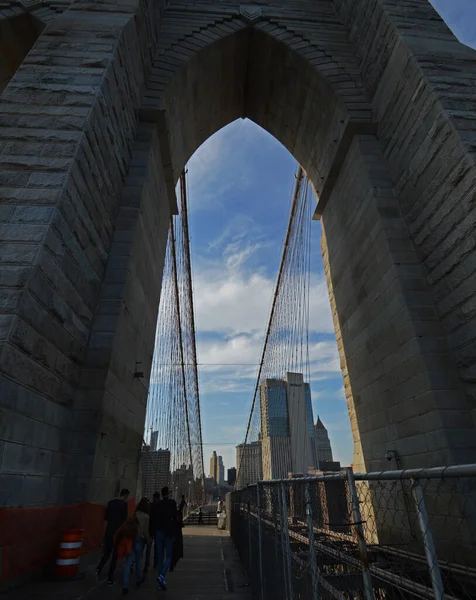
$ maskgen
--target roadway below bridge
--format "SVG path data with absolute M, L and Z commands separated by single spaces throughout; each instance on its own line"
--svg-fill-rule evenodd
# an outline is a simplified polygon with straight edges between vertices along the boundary
M 240 560 L 228 532 L 219 530 L 214 526 L 188 526 L 183 529 L 184 543 L 184 558 L 180 560 L 175 571 L 167 576 L 168 592 L 158 591 L 155 571 L 149 571 L 144 584 L 137 589 L 135 579 L 135 571 L 131 575 L 130 592 L 127 597 L 136 600 L 147 600 L 163 596 L 164 600 L 252 600 L 252 595 Z M 99 554 L 95 552 L 83 558 L 80 576 L 76 581 L 64 582 L 44 582 L 32 584 L 8 593 L 4 596 L 10 600 L 114 600 L 122 595 L 122 565 L 118 565 L 114 586 L 107 586 L 106 576 L 97 582 L 95 570 Z

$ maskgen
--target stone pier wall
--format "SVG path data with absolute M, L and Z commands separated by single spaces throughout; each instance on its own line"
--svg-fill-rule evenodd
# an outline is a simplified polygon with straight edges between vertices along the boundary
M 91 470 L 96 463 L 97 439 L 105 436 L 99 425 L 80 434 L 80 406 L 82 385 L 91 386 L 90 357 L 97 341 L 98 301 L 114 254 L 110 255 L 112 241 L 122 232 L 123 221 L 117 221 L 125 176 L 136 168 L 130 162 L 134 140 L 141 141 L 137 128 L 138 109 L 163 4 L 149 1 L 119 4 L 78 2 L 53 21 L 46 28 L 0 98 L 0 206 L 2 222 L 0 233 L 0 309 L 0 394 L 1 400 L 0 471 L 0 503 L 3 507 L 57 504 L 89 497 Z M 85 472 L 88 483 L 73 494 L 69 482 Z M 97 402 L 92 410 L 100 424 L 107 414 L 103 400 Z M 115 476 L 133 484 L 134 475 L 120 466 Z M 123 432 L 116 440 L 115 454 L 124 454 L 121 444 L 128 438 Z M 123 426 L 137 432 L 139 426 L 123 414 Z M 113 494 L 115 485 L 111 484 L 101 499 Z M 154 208 L 161 207 L 159 187 Z M 130 307 L 133 319 L 138 307 Z M 133 453 L 137 456 L 137 433 Z
M 346 391 L 355 443 L 355 470 L 374 471 L 385 468 L 385 453 L 389 450 L 397 451 L 405 468 L 472 462 L 476 457 L 471 409 L 461 385 L 424 271 L 411 239 L 380 145 L 374 136 L 356 136 L 352 144 L 322 218 L 324 263 L 338 326 L 338 345 L 345 372 Z M 463 449 L 455 442 L 458 438 L 467 441 Z

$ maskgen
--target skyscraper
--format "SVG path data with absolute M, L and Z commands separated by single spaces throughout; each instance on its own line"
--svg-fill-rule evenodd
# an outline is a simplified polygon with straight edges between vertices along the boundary
M 262 429 L 262 461 L 263 479 L 268 480 L 285 478 L 292 469 L 291 459 L 289 423 L 286 388 L 286 381 L 278 379 L 267 379 L 261 383 L 260 390 L 261 417 Z
M 292 473 L 297 474 L 307 474 L 309 468 L 313 466 L 313 462 L 311 446 L 311 440 L 309 436 L 309 426 L 305 387 L 302 373 L 288 373 L 285 375 L 290 436 Z
M 317 446 L 315 442 L 315 434 L 314 419 L 313 414 L 311 392 L 310 385 L 307 383 L 304 384 L 304 389 L 306 397 L 306 409 L 307 431 L 309 436 L 311 447 L 311 456 L 312 462 L 311 466 L 315 469 L 317 469 L 319 464 L 319 459 L 317 451 Z
M 223 460 L 222 456 L 218 456 L 218 477 L 217 482 L 219 485 L 223 485 L 225 481 L 224 475 L 225 471 Z
M 235 467 L 228 469 L 227 474 L 227 482 L 229 486 L 234 486 L 234 485 L 236 481 L 236 477 L 237 471 Z
M 317 455 L 320 462 L 333 462 L 333 457 L 331 445 L 327 430 L 322 422 L 319 417 L 314 427 L 315 437 L 314 441 Z
M 241 444 L 236 447 L 237 481 L 237 488 L 242 489 L 263 479 L 262 464 L 261 441 L 245 444 Z
M 157 451 L 158 437 L 159 432 L 157 431 L 152 431 L 151 434 L 150 443 L 150 447 L 151 451 Z
M 154 492 L 160 492 L 162 487 L 170 485 L 170 462 L 171 454 L 169 450 L 165 449 L 160 449 L 153 451 L 145 447 L 141 453 L 140 469 L 141 495 L 152 499 Z
M 214 479 L 217 485 L 219 482 L 219 474 L 218 463 L 218 459 L 216 451 L 213 451 L 212 456 L 210 460 L 210 477 Z
M 307 473 L 310 468 L 317 466 L 316 450 L 314 441 L 315 435 L 310 387 L 308 383 L 304 383 L 303 374 L 287 372 L 284 379 L 268 379 L 263 381 L 260 387 L 263 477 L 265 480 L 286 478 L 289 473 Z

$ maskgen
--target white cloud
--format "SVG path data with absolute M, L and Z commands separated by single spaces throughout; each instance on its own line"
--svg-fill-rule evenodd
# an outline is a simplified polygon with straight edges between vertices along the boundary
M 247 396 L 251 405 L 275 284 L 275 279 L 267 274 L 265 268 L 249 268 L 250 259 L 255 257 L 261 248 L 269 243 L 252 219 L 236 215 L 218 238 L 211 242 L 210 247 L 215 257 L 212 261 L 205 254 L 195 259 L 194 278 L 194 297 L 197 331 L 199 335 L 197 344 L 201 394 L 239 394 Z M 311 341 L 309 349 L 311 383 L 335 377 L 340 368 L 335 340 L 314 341 L 317 333 L 334 333 L 326 283 L 323 276 L 313 273 L 311 277 L 310 298 L 310 319 Z M 272 346 L 276 356 L 285 354 L 284 350 L 290 348 L 280 343 Z M 264 372 L 263 376 L 282 376 L 283 373 Z
M 240 119 L 214 134 L 194 154 L 187 165 L 188 175 L 189 205 L 191 211 L 216 209 L 231 190 L 239 189 L 244 191 L 250 189 L 253 183 L 249 170 L 249 163 L 246 159 L 246 148 L 257 135 L 261 140 L 264 132 L 256 127 L 250 127 L 246 121 Z M 229 165 L 234 164 L 234 169 L 230 172 Z
M 259 333 L 263 335 L 268 319 L 275 286 L 275 282 L 260 268 L 250 273 L 245 267 L 247 261 L 267 242 L 251 243 L 242 240 L 226 246 L 221 260 L 211 262 L 197 261 L 194 273 L 194 298 L 198 331 L 206 332 L 218 332 L 226 334 Z M 333 324 L 325 278 L 314 273 L 311 277 L 310 298 L 310 330 L 323 333 L 334 333 Z
M 206 375 L 200 374 L 200 391 L 201 395 L 214 394 L 219 393 L 224 395 L 231 394 L 249 395 L 250 399 L 250 407 L 256 379 L 256 375 L 248 378 L 240 375 L 239 372 L 228 372 L 222 368 L 217 368 L 213 376 L 209 373 Z
M 262 341 L 258 336 L 244 335 L 236 335 L 228 338 L 215 340 L 202 340 L 199 344 L 199 362 L 201 366 L 201 371 L 211 373 L 223 369 L 225 365 L 235 366 L 239 366 L 239 376 L 248 378 L 253 377 L 256 372 L 260 361 L 262 349 Z M 322 380 L 317 374 L 340 372 L 340 364 L 335 341 L 321 341 L 309 345 L 309 358 L 311 379 Z M 284 354 L 284 345 L 278 345 L 275 354 L 280 355 Z
M 195 302 L 197 326 L 200 331 L 241 334 L 259 331 L 264 331 L 269 312 L 273 289 L 273 283 L 270 279 L 259 273 L 247 274 L 243 272 L 230 272 L 224 265 L 216 270 L 198 273 L 195 277 Z

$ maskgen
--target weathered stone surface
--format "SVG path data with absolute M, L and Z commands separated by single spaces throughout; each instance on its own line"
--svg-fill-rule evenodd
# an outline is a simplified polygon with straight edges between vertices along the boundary
M 397 450 L 405 467 L 432 464 L 432 434 L 439 431 L 439 440 L 452 438 L 454 430 L 475 432 L 469 404 L 462 388 L 444 330 L 436 312 L 424 271 L 410 251 L 407 263 L 394 257 L 395 247 L 390 242 L 397 240 L 411 248 L 410 236 L 400 208 L 398 195 L 387 193 L 383 198 L 375 192 L 380 189 L 391 189 L 390 175 L 377 140 L 369 136 L 360 136 L 353 142 L 322 218 L 325 235 L 323 239 L 323 253 L 338 337 L 341 360 L 349 379 L 346 391 L 354 434 L 356 467 L 360 470 L 376 470 L 382 468 L 386 450 Z M 457 462 L 460 456 L 450 442 L 438 448 L 447 452 L 438 456 L 446 464 Z M 435 405 L 436 390 L 446 390 L 451 396 L 451 405 Z M 469 460 L 476 454 L 476 443 L 468 441 L 465 447 Z
M 77 0 L 66 12 L 67 3 L 45 1 L 40 5 L 22 4 L 36 20 L 47 24 L 34 45 L 33 17 L 12 10 L 0 27 L 0 54 L 7 45 L 13 58 L 0 80 L 9 82 L 0 99 L 0 367 L 3 377 L 0 491 L 8 484 L 7 504 L 25 504 L 32 493 L 48 504 L 88 499 L 103 502 L 122 483 L 134 488 L 137 451 L 141 442 L 147 390 L 133 376 L 137 360 L 149 374 L 169 216 L 176 208 L 173 186 L 185 163 L 204 140 L 234 119 L 248 116 L 279 139 L 303 165 L 317 193 L 325 232 L 323 254 L 355 444 L 355 466 L 383 469 L 386 449 L 397 449 L 407 467 L 474 460 L 476 273 L 474 230 L 476 53 L 457 42 L 426 0 L 401 5 L 380 0 L 271 0 L 260 4 L 259 20 L 239 10 L 247 1 L 173 0 L 135 0 L 120 2 Z M 43 461 L 33 458 L 32 448 L 42 448 L 51 436 Z M 21 430 L 32 431 L 30 444 L 17 438 Z

